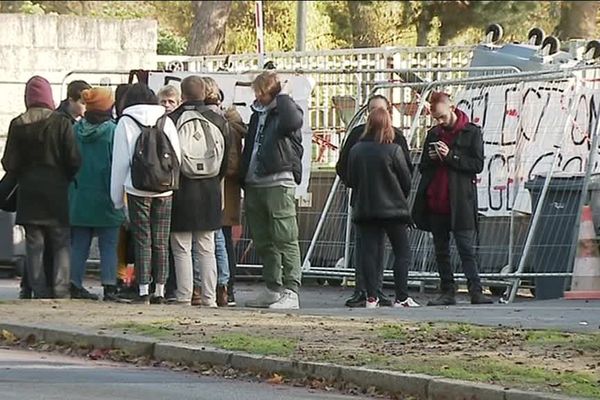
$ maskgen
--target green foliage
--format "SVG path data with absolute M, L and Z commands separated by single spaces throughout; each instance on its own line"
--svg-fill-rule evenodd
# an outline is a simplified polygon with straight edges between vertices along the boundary
M 290 356 L 294 351 L 297 344 L 295 340 L 285 338 L 252 336 L 250 335 L 234 333 L 222 333 L 212 339 L 212 343 L 216 346 L 226 350 L 243 351 L 250 353 L 263 355 Z
M 26 14 L 37 15 L 44 15 L 45 11 L 42 6 L 31 1 L 24 1 L 19 11 L 22 13 Z
M 163 55 L 185 55 L 187 47 L 187 40 L 186 38 L 174 33 L 167 29 L 159 28 L 158 37 L 157 49 L 157 53 Z
M 387 340 L 401 340 L 406 338 L 407 336 L 406 332 L 403 326 L 396 324 L 385 324 L 379 328 L 379 336 Z
M 281 51 L 293 51 L 295 44 L 295 24 L 296 6 L 295 1 L 269 1 L 263 3 L 265 48 L 266 52 Z M 247 53 L 256 51 L 255 6 L 255 1 L 235 1 L 233 2 L 225 39 L 225 53 Z
M 112 326 L 112 328 L 123 330 L 123 332 L 128 333 L 128 332 L 144 336 L 148 336 L 156 338 L 162 338 L 171 335 L 174 329 L 172 325 L 173 321 L 166 320 L 164 321 L 156 321 L 148 323 L 129 322 L 119 323 Z
M 560 19 L 560 2 L 506 1 L 356 1 L 332 0 L 328 1 L 308 1 L 307 50 L 321 50 L 352 47 L 357 45 L 380 46 L 414 46 L 418 42 L 430 45 L 447 44 L 452 45 L 473 44 L 482 40 L 485 27 L 491 23 L 501 23 L 505 29 L 504 42 L 525 41 L 528 30 L 534 26 L 542 28 L 548 34 L 554 30 Z M 158 52 L 162 54 L 183 54 L 193 21 L 192 1 L 24 1 L 20 2 L 2 1 L 0 7 L 1 12 L 20 12 L 30 14 L 66 14 L 125 19 L 149 18 L 156 19 L 159 24 Z M 295 45 L 296 10 L 297 1 L 264 1 L 265 46 L 266 52 L 294 51 Z M 251 53 L 256 51 L 255 1 L 233 1 L 225 36 L 224 53 Z

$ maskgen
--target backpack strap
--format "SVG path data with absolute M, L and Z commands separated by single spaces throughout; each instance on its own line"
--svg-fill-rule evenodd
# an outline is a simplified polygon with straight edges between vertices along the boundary
M 132 116 L 128 114 L 123 114 L 120 118 L 127 117 L 134 121 L 134 123 L 139 127 L 141 128 L 148 127 L 137 120 L 137 119 Z
M 156 122 L 156 126 L 162 131 L 164 131 L 164 127 L 166 122 L 167 115 L 165 112 Z M 140 122 L 135 118 L 132 116 L 127 114 L 123 114 L 122 117 L 128 117 L 132 120 L 133 120 L 136 125 L 141 128 L 148 128 L 152 126 L 150 125 L 145 125 Z
M 163 132 L 164 132 L 164 128 L 166 123 L 166 118 L 167 120 L 168 116 L 165 112 L 156 122 L 156 125 L 159 130 Z

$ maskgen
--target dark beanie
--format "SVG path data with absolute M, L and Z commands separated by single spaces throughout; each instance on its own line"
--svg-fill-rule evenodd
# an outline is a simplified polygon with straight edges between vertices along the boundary
M 52 89 L 50 83 L 44 78 L 40 76 L 34 76 L 26 83 L 25 96 L 25 104 L 27 109 L 36 107 L 45 108 L 52 110 L 56 109 L 52 94 Z

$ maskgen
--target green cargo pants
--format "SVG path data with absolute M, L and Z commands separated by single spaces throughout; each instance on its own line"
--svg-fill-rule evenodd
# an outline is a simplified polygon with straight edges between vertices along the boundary
M 278 187 L 258 188 L 246 187 L 245 192 L 245 215 L 256 250 L 263 264 L 263 277 L 269 290 L 279 291 L 289 289 L 297 293 L 301 280 L 301 258 L 298 240 L 298 231 L 294 193 L 296 189 L 277 186 Z

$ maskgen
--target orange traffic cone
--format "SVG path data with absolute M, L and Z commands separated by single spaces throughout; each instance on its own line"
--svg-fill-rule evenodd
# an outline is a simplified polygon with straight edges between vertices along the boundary
M 574 264 L 571 291 L 565 293 L 565 298 L 575 300 L 600 300 L 600 257 L 595 229 L 593 224 L 592 211 L 591 206 L 584 206 L 582 212 L 578 242 L 578 248 Z

